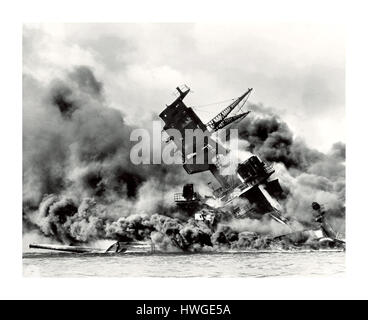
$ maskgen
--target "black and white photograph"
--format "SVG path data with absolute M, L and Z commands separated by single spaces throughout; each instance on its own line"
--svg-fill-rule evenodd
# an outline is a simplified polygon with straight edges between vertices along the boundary
M 25 309 L 12 306 L 11 314 L 28 310 L 32 315 L 52 317 L 44 308 L 44 300 L 55 304 L 50 308 L 60 317 L 81 317 L 100 316 L 127 319 L 177 319 L 191 317 L 201 318 L 246 319 L 249 308 L 262 315 L 290 310 L 289 300 L 308 300 L 312 302 L 302 309 L 304 317 L 334 317 L 341 309 L 323 304 L 322 313 L 317 310 L 319 300 L 367 300 L 368 279 L 366 185 L 368 181 L 366 135 L 368 110 L 365 106 L 368 45 L 365 40 L 367 6 L 364 1 L 306 1 L 188 0 L 180 3 L 170 0 L 104 0 L 77 1 L 16 0 L 3 5 L 0 33 L 1 44 L 1 165 L 0 300 L 29 300 Z
M 346 217 L 345 206 L 345 25 L 331 24 L 300 22 L 245 22 L 229 23 L 23 23 L 22 30 L 22 254 L 23 277 L 120 277 L 219 278 L 310 277 L 345 276 Z

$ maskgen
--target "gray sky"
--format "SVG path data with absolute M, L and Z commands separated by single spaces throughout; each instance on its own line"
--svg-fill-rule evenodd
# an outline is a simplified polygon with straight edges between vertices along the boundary
M 344 29 L 341 25 L 313 24 L 253 24 L 69 24 L 25 25 L 23 45 L 23 71 L 46 84 L 52 79 L 59 76 L 75 65 L 86 65 L 91 67 L 99 81 L 103 82 L 107 102 L 113 107 L 123 111 L 128 121 L 136 124 L 158 113 L 174 99 L 172 93 L 177 85 L 186 84 L 194 91 L 186 100 L 188 105 L 201 105 L 238 96 L 249 87 L 255 88 L 249 100 L 277 110 L 296 135 L 305 139 L 308 145 L 326 152 L 334 142 L 345 140 L 345 39 Z M 227 104 L 205 108 L 199 114 L 205 121 L 218 112 Z

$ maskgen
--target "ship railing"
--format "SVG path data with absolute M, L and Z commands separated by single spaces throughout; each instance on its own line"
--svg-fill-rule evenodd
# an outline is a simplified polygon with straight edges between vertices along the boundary
M 177 202 L 184 201 L 188 201 L 183 197 L 182 193 L 175 193 L 174 196 L 174 201 Z

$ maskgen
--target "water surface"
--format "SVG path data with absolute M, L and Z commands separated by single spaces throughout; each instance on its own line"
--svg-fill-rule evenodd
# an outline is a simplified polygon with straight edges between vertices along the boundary
M 260 252 L 244 253 L 178 254 L 130 254 L 114 255 L 92 254 L 76 254 L 52 252 L 38 253 L 29 252 L 23 254 L 23 276 L 34 277 L 255 277 L 328 276 L 345 275 L 345 252 L 304 252 L 274 253 Z

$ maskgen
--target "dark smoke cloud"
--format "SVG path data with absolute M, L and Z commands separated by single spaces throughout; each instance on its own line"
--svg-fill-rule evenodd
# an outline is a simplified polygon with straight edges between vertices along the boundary
M 113 227 L 135 214 L 155 213 L 157 209 L 162 214 L 179 216 L 172 207 L 172 194 L 176 187 L 186 182 L 187 177 L 180 166 L 150 165 L 133 165 L 130 160 L 130 150 L 132 146 L 129 137 L 134 127 L 125 123 L 123 113 L 107 106 L 103 93 L 103 86 L 87 66 L 77 67 L 64 77 L 55 80 L 50 84 L 45 86 L 28 75 L 24 75 L 23 140 L 23 210 L 24 231 L 39 230 L 45 235 L 64 243 L 87 242 L 101 238 L 112 238 L 119 239 L 132 236 L 125 232 L 112 232 Z M 134 235 L 134 239 L 140 238 Z
M 260 105 L 253 109 L 259 110 L 246 118 L 241 123 L 239 127 L 239 137 L 246 140 L 250 143 L 249 151 L 257 154 L 265 160 L 271 162 L 281 162 L 288 168 L 295 168 L 301 170 L 306 170 L 310 164 L 318 161 L 324 157 L 322 153 L 307 147 L 304 141 L 294 138 L 293 134 L 286 123 L 282 121 L 279 117 L 271 113 L 270 109 L 263 109 Z
M 275 163 L 276 175 L 280 180 L 283 187 L 288 193 L 288 197 L 283 204 L 288 215 L 305 222 L 313 220 L 313 212 L 310 206 L 313 201 L 317 201 L 325 205 L 331 223 L 335 225 L 337 230 L 344 233 L 345 227 L 345 144 L 338 142 L 333 145 L 329 153 L 325 154 L 309 147 L 302 139 L 295 137 L 286 123 L 270 108 L 266 108 L 261 105 L 253 105 L 249 107 L 253 111 L 239 126 L 239 136 L 249 142 L 248 151 L 254 153 L 267 162 Z
M 202 175 L 187 176 L 181 166 L 149 165 L 132 165 L 129 156 L 132 143 L 128 140 L 133 125 L 127 124 L 122 113 L 108 106 L 104 94 L 103 84 L 95 78 L 93 71 L 85 66 L 79 66 L 68 74 L 45 85 L 25 74 L 23 78 L 23 208 L 24 233 L 36 232 L 55 241 L 68 244 L 86 243 L 101 239 L 126 241 L 151 239 L 162 250 L 175 251 L 179 247 L 189 251 L 210 250 L 221 248 L 265 248 L 271 244 L 261 235 L 287 232 L 271 221 L 223 221 L 213 232 L 205 223 L 198 223 L 173 208 L 172 194 L 190 179 L 201 193 L 206 192 L 206 181 Z M 303 141 L 294 138 L 288 126 L 269 109 L 258 106 L 256 111 L 241 123 L 239 129 L 241 138 L 247 140 L 248 151 L 256 154 L 266 161 L 275 162 L 276 173 L 289 196 L 283 204 L 288 215 L 308 222 L 312 215 L 310 205 L 312 201 L 326 203 L 334 226 L 343 230 L 345 207 L 345 146 L 341 143 L 335 144 L 330 153 L 326 155 L 307 147 Z
M 118 191 L 125 192 L 131 196 L 135 196 L 137 185 L 144 180 L 139 171 L 129 162 L 129 141 L 128 137 L 131 129 L 124 121 L 120 112 L 105 106 L 101 94 L 101 87 L 94 77 L 92 72 L 85 67 L 78 67 L 64 80 L 57 79 L 48 87 L 42 88 L 33 95 L 42 97 L 36 101 L 25 99 L 23 121 L 24 133 L 23 137 L 24 163 L 24 180 L 25 201 L 34 204 L 38 204 L 44 194 L 64 192 L 68 190 L 72 190 L 81 196 L 101 195 L 109 192 L 109 188 L 116 188 L 121 185 Z M 29 87 L 27 83 L 36 81 L 25 75 L 25 91 Z

